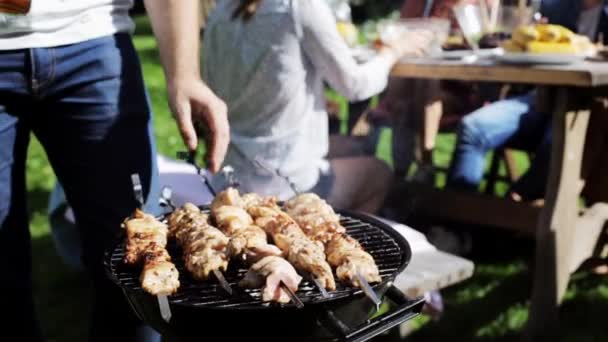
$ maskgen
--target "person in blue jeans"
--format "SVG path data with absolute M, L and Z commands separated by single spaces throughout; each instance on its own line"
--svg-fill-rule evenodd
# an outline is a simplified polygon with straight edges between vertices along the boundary
M 134 341 L 141 333 L 141 324 L 133 314 L 120 289 L 106 278 L 102 261 L 104 250 L 113 242 L 120 230 L 120 224 L 138 205 L 132 191 L 130 175 L 138 172 L 143 183 L 147 210 L 152 210 L 158 199 L 157 189 L 150 184 L 156 175 L 154 146 L 150 129 L 151 113 L 146 97 L 140 65 L 130 37 L 134 25 L 128 14 L 133 0 L 5 0 L 0 3 L 0 267 L 2 274 L 0 285 L 0 303 L 5 314 L 0 322 L 0 340 L 44 341 L 34 310 L 30 232 L 28 228 L 27 199 L 25 178 L 26 154 L 31 132 L 40 141 L 74 211 L 81 238 L 83 263 L 92 282 L 93 293 L 89 341 Z M 198 0 L 147 0 L 146 5 L 159 45 L 168 85 L 169 102 L 188 149 L 195 150 L 198 142 L 194 127 L 194 121 L 204 121 L 210 128 L 208 156 L 211 170 L 217 170 L 226 151 L 229 134 L 225 105 L 201 82 L 198 57 Z
M 458 130 L 458 139 L 448 176 L 448 187 L 476 190 L 483 177 L 486 152 L 500 147 L 507 146 L 533 151 L 535 156 L 530 168 L 510 190 L 510 196 L 517 200 L 531 200 L 543 198 L 550 156 L 551 142 L 550 113 L 541 113 L 536 110 L 534 104 L 535 92 L 526 95 L 499 101 L 481 108 L 465 117 Z M 588 37 L 595 42 L 603 32 L 603 37 L 608 38 L 608 5 L 600 0 L 543 0 L 542 12 L 551 23 L 563 25 Z
M 475 191 L 483 178 L 485 166 L 485 153 L 489 151 L 503 146 L 507 146 L 535 152 L 535 158 L 530 168 L 511 189 L 512 196 L 519 197 L 523 199 L 535 199 L 541 197 L 545 185 L 542 181 L 548 172 L 548 160 L 550 153 L 551 132 L 550 127 L 550 116 L 534 110 L 534 104 L 535 96 L 534 92 L 521 96 L 496 102 L 486 106 L 464 117 L 459 127 L 457 143 L 448 175 L 449 187 Z

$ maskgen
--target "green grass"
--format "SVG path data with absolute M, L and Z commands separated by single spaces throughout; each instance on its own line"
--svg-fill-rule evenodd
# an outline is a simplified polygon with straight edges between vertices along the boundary
M 414 322 L 416 329 L 409 341 L 516 341 L 526 319 L 531 282 L 529 264 L 532 247 L 530 243 L 504 237 L 504 233 L 489 231 L 489 239 L 485 240 L 492 253 L 475 258 L 477 268 L 474 276 L 470 280 L 443 291 L 446 307 L 444 317 L 437 323 L 423 316 Z M 27 166 L 28 193 L 34 254 L 35 296 L 44 331 L 49 341 L 65 342 L 85 340 L 88 304 L 88 283 L 85 277 L 67 269 L 56 254 L 49 231 L 46 210 L 49 193 L 54 184 L 54 176 L 40 144 L 34 139 L 30 145 Z M 577 274 L 570 287 L 562 309 L 564 341 L 608 341 L 608 332 L 606 321 L 608 314 L 608 282 L 603 278 L 582 273 Z M 155 130 L 159 151 L 169 156 L 181 149 L 182 143 L 167 107 L 164 81 L 155 42 L 145 19 L 138 19 L 139 26 L 134 40 L 140 56 L 155 115 Z M 434 159 L 438 165 L 447 166 L 454 143 L 454 135 L 440 135 Z M 390 163 L 390 140 L 391 130 L 383 130 L 377 155 Z M 345 101 L 341 100 L 341 117 L 346 119 L 347 111 Z M 526 167 L 525 158 L 519 158 L 521 166 Z M 438 180 L 440 187 L 445 181 L 441 175 Z

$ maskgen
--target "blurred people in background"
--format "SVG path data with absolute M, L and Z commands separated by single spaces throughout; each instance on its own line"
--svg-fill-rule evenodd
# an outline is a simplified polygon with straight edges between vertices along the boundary
M 423 128 L 425 124 L 438 125 L 444 113 L 452 117 L 459 117 L 482 105 L 484 101 L 495 100 L 498 94 L 495 88 L 489 87 L 480 87 L 475 83 L 448 81 L 395 78 L 390 81 L 386 92 L 380 101 L 378 107 L 368 112 L 356 123 L 352 121 L 353 133 L 357 135 L 369 133 L 374 134 L 373 129 L 385 125 L 389 126 L 393 129 L 392 140 L 392 153 L 395 176 L 397 181 L 404 181 L 413 163 L 417 160 L 418 166 L 417 179 L 432 182 L 433 176 L 432 165 L 432 150 L 434 146 L 434 136 L 423 137 Z M 453 17 L 451 7 L 462 1 L 448 0 L 428 0 L 422 1 L 406 0 L 403 4 L 401 10 L 401 18 L 421 18 L 428 17 L 450 19 L 453 27 L 457 30 L 457 24 Z M 482 94 L 481 89 L 493 90 Z M 357 120 L 359 116 L 355 115 L 352 120 Z M 449 124 L 449 118 L 443 122 Z M 416 151 L 422 153 L 416 156 Z
M 325 105 L 324 82 L 351 100 L 364 99 L 379 93 L 386 87 L 390 69 L 401 56 L 422 53 L 430 43 L 431 34 L 411 33 L 381 48 L 376 57 L 363 64 L 358 64 L 337 29 L 333 13 L 325 0 L 298 1 L 294 0 L 228 0 L 220 3 L 209 19 L 204 39 L 204 78 L 214 91 L 227 102 L 230 114 L 231 140 L 226 162 L 235 168 L 237 177 L 245 190 L 275 195 L 285 198 L 295 194 L 285 179 L 277 177 L 276 173 L 283 175 L 300 191 L 312 191 L 326 198 L 335 207 L 372 212 L 378 210 L 391 183 L 391 174 L 388 166 L 373 157 L 329 158 L 328 119 Z
M 551 148 L 551 117 L 550 113 L 539 113 L 535 106 L 535 91 L 525 95 L 500 101 L 484 107 L 468 115 L 463 119 L 458 131 L 458 139 L 448 177 L 448 186 L 473 190 L 477 190 L 484 174 L 486 152 L 500 147 L 507 146 L 534 152 L 533 162 L 525 174 L 515 183 L 510 191 L 510 196 L 516 200 L 535 200 L 543 197 L 548 173 Z M 608 37 L 608 5 L 601 0 L 543 0 L 542 11 L 550 23 L 562 25 L 587 36 L 593 41 L 603 37 Z

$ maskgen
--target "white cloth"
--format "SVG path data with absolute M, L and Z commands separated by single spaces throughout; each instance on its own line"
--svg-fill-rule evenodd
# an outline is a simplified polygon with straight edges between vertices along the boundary
M 257 157 L 272 169 L 278 169 L 302 191 L 311 190 L 319 180 L 320 171 L 327 171 L 329 164 L 325 158 L 328 151 L 328 119 L 325 106 L 324 82 L 351 100 L 365 99 L 379 93 L 386 87 L 391 66 L 387 58 L 377 56 L 364 64 L 358 64 L 337 29 L 335 19 L 326 0 L 264 0 L 255 15 L 247 21 L 231 19 L 239 0 L 220 0 L 209 18 L 205 32 L 203 54 L 205 82 L 227 103 L 231 128 L 231 143 L 225 163 L 233 166 L 237 177 L 246 190 L 275 195 L 282 199 L 293 194 L 286 182 L 255 166 L 251 161 Z
M 598 5 L 588 9 L 581 11 L 579 18 L 578 25 L 578 33 L 585 36 L 589 37 L 592 41 L 596 39 L 597 30 L 603 7 L 602 3 L 598 4 Z
M 134 25 L 128 13 L 133 4 L 133 0 L 32 0 L 30 11 L 24 15 L 12 15 L 0 13 L 0 50 L 7 50 L 42 47 L 51 47 L 77 43 L 92 39 L 114 34 L 120 32 L 132 32 Z

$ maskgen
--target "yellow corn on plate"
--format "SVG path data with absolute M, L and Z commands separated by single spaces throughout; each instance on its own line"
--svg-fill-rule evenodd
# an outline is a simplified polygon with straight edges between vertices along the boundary
M 536 29 L 539 34 L 539 40 L 545 42 L 559 42 L 562 38 L 562 30 L 558 26 L 545 24 L 546 25 L 537 25 Z
M 525 50 L 526 49 L 514 41 L 512 40 L 506 40 L 508 41 L 504 41 L 502 45 L 503 49 L 508 52 L 524 52 Z
M 576 34 L 570 30 L 562 26 L 557 26 L 557 27 L 561 32 L 561 36 L 559 41 L 564 43 L 569 42 L 571 42 L 574 37 L 576 36 Z
M 512 39 L 517 43 L 523 46 L 530 42 L 539 40 L 540 36 L 539 32 L 537 31 L 535 27 L 530 25 L 521 26 L 514 31 L 512 35 Z
M 535 41 L 533 42 L 529 42 L 526 46 L 526 51 L 530 53 L 555 53 L 572 54 L 576 54 L 577 50 L 575 46 L 569 43 L 557 43 L 541 42 Z

